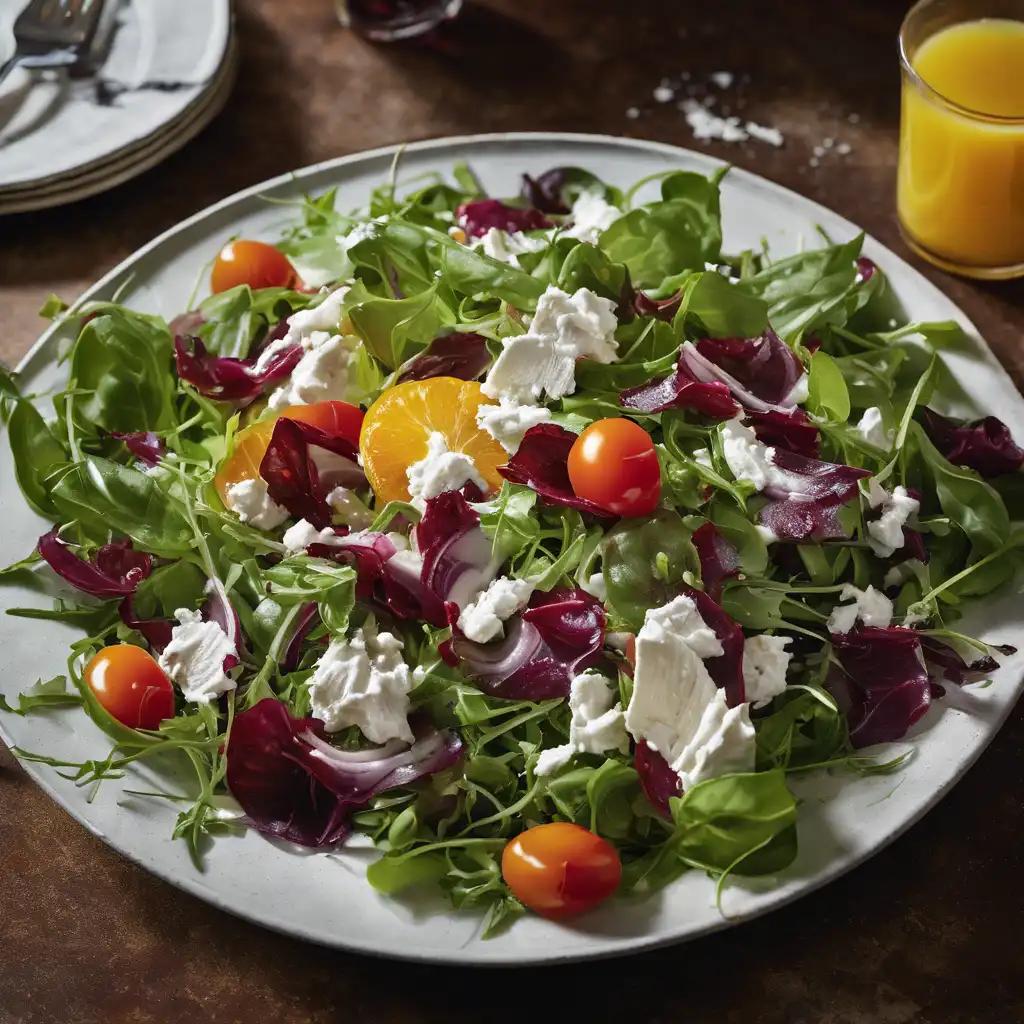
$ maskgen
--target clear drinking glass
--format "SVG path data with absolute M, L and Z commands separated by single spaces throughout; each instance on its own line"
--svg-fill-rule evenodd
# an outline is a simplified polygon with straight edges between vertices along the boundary
M 906 241 L 919 255 L 946 270 L 975 278 L 1002 279 L 1024 276 L 1024 0 L 922 0 L 907 14 L 899 36 L 902 78 L 902 107 L 897 192 L 899 222 Z
M 455 17 L 461 9 L 463 0 L 335 0 L 337 11 L 342 24 L 374 42 L 389 42 L 414 38 L 432 30 L 442 23 Z

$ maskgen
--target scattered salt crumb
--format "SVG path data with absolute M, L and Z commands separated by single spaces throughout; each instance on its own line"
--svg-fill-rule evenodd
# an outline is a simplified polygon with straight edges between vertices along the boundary
M 652 95 L 654 100 L 659 103 L 666 103 L 670 102 L 674 99 L 675 93 L 671 86 L 663 84 L 654 89 Z
M 834 143 L 834 139 L 831 137 L 825 137 L 822 144 L 825 150 L 831 149 Z
M 825 147 L 818 145 L 814 146 L 812 151 L 814 157 L 819 158 L 823 156 L 825 152 Z
M 784 137 L 782 133 L 778 128 L 762 126 L 748 121 L 745 126 L 746 132 L 753 138 L 776 147 L 781 147 L 784 142 Z
M 689 81 L 690 77 L 690 73 L 688 71 L 684 71 L 681 75 L 681 81 Z
M 889 318 L 888 324 L 891 329 L 895 329 L 898 325 L 898 321 L 894 318 Z
M 860 119 L 860 115 L 856 113 L 851 113 L 847 119 L 850 124 L 855 124 L 859 123 Z
M 852 150 L 851 144 L 844 142 L 840 142 L 836 147 L 837 154 L 844 156 L 849 154 Z
M 683 107 L 687 121 L 696 139 L 703 140 L 719 139 L 725 142 L 742 142 L 749 138 L 748 133 L 741 127 L 739 119 L 735 117 L 723 118 L 713 115 L 700 103 L 690 100 Z
M 628 108 L 625 113 L 627 118 L 633 120 L 638 119 L 640 115 L 640 111 L 638 107 L 633 106 Z
M 809 165 L 812 167 L 818 167 L 820 162 L 819 158 L 817 156 L 813 156 L 809 161 Z
M 723 90 L 730 88 L 734 80 L 734 76 L 731 72 L 722 71 L 711 74 L 710 78 L 713 83 Z

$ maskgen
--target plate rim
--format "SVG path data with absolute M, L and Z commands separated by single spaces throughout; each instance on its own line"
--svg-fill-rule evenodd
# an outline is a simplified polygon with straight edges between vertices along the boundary
M 999 733 L 1020 697 L 1024 680 L 1012 684 L 1016 692 L 993 719 L 991 731 L 962 759 L 960 772 L 929 794 L 925 802 L 879 843 L 846 859 L 834 861 L 799 886 L 751 913 L 721 918 L 689 933 L 618 937 L 598 948 L 552 954 L 514 952 L 482 958 L 475 949 L 463 949 L 458 957 L 450 953 L 403 949 L 397 951 L 378 945 L 359 944 L 269 920 L 246 906 L 232 906 L 217 892 L 183 875 L 165 874 L 106 835 L 65 802 L 40 765 L 18 761 L 30 778 L 62 809 L 115 852 L 165 882 L 210 905 L 263 928 L 329 948 L 396 961 L 472 967 L 504 968 L 548 966 L 625 956 L 691 941 L 784 908 L 852 871 L 889 846 L 935 807 L 970 769 Z M 595 133 L 549 132 L 499 132 L 446 136 L 383 146 L 321 161 L 265 180 L 227 196 L 174 225 L 132 253 L 86 289 L 72 304 L 72 309 L 119 278 L 160 246 L 222 211 L 290 183 L 300 186 L 309 177 L 405 151 L 419 153 L 477 145 L 543 142 L 566 145 L 583 144 L 636 149 L 670 157 L 681 155 L 709 170 L 727 163 L 710 154 L 658 141 Z M 1000 374 L 1017 395 L 1020 390 L 970 319 L 956 303 L 910 263 L 865 232 L 865 249 L 897 262 L 927 294 L 938 297 L 955 309 L 961 326 L 981 345 L 989 372 Z M 826 206 L 751 171 L 733 167 L 728 172 L 751 189 L 785 201 L 797 200 L 811 216 L 821 214 L 858 235 L 863 229 Z M 53 323 L 42 334 L 15 366 L 20 373 L 39 356 L 61 326 Z M 0 738 L 9 749 L 13 744 L 0 717 Z

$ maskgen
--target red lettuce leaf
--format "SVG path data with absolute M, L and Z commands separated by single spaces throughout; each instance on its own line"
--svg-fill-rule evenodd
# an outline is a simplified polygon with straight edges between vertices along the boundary
M 467 640 L 454 624 L 450 651 L 459 658 L 462 672 L 487 693 L 498 698 L 535 701 L 568 696 L 574 676 L 603 662 L 603 648 L 606 617 L 602 604 L 585 591 L 577 589 L 555 589 L 548 593 L 534 592 L 527 609 L 507 622 L 505 639 L 494 643 L 480 644 Z
M 714 632 L 723 648 L 723 655 L 705 659 L 704 663 L 709 675 L 718 687 L 725 690 L 727 706 L 736 707 L 746 700 L 742 669 L 744 640 L 742 629 L 708 593 L 684 586 L 681 591 L 693 600 L 702 619 Z
M 637 742 L 634 754 L 634 767 L 639 776 L 643 792 L 654 807 L 666 818 L 672 818 L 669 800 L 682 795 L 682 780 L 659 752 L 653 749 L 645 742 Z
M 456 222 L 471 237 L 482 237 L 491 229 L 498 229 L 512 233 L 516 232 L 550 228 L 554 225 L 540 210 L 532 207 L 511 207 L 496 199 L 473 200 L 461 205 L 456 212 Z
M 129 452 L 149 468 L 155 467 L 166 453 L 166 448 L 163 442 L 154 432 L 143 432 L 123 433 L 113 432 L 112 436 L 124 443 Z
M 302 347 L 296 343 L 272 356 L 262 371 L 256 372 L 256 359 L 246 360 L 216 356 L 208 353 L 202 341 L 197 337 L 177 336 L 175 340 L 175 357 L 178 376 L 192 386 L 205 397 L 234 404 L 239 407 L 248 405 L 262 394 L 266 387 L 289 376 L 301 360 L 303 353 Z
M 313 718 L 293 718 L 284 704 L 273 698 L 266 698 L 235 717 L 227 749 L 226 785 L 245 813 L 247 823 L 262 834 L 316 849 L 340 844 L 351 832 L 350 815 L 380 792 L 410 784 L 452 766 L 462 754 L 463 743 L 454 732 L 438 730 L 424 721 L 413 723 L 415 744 L 392 743 L 372 750 L 342 751 L 326 742 L 323 723 Z
M 747 423 L 753 430 L 757 439 L 766 445 L 804 456 L 811 459 L 817 459 L 819 452 L 819 430 L 802 409 L 797 408 L 788 413 L 778 410 L 752 412 L 747 415 Z
M 493 362 L 484 337 L 475 333 L 459 333 L 455 332 L 433 339 L 424 351 L 413 358 L 405 367 L 396 380 L 398 384 L 414 380 L 423 380 L 435 377 L 444 376 L 470 381 L 478 379 Z
M 534 426 L 526 432 L 518 450 L 504 467 L 498 467 L 498 473 L 511 482 L 526 485 L 536 492 L 545 503 L 570 507 L 603 518 L 611 518 L 612 514 L 594 503 L 575 495 L 568 474 L 568 457 L 577 435 L 557 425 L 548 423 Z
M 676 368 L 669 376 L 620 392 L 619 403 L 625 407 L 652 413 L 675 409 L 689 408 L 716 419 L 730 419 L 740 410 L 732 397 L 728 385 L 718 381 L 700 381 L 691 371 L 681 356 Z
M 896 627 L 863 627 L 846 634 L 833 634 L 831 638 L 833 647 L 844 673 L 835 675 L 829 683 L 847 719 L 851 742 L 855 749 L 898 740 L 928 711 L 932 697 L 931 681 L 923 659 L 921 642 L 917 631 Z
M 365 486 L 365 477 L 357 462 L 358 449 L 352 442 L 338 434 L 330 434 L 311 424 L 282 417 L 276 421 L 271 439 L 260 466 L 260 475 L 266 481 L 270 497 L 294 516 L 305 519 L 321 530 L 331 524 L 331 510 L 326 501 L 327 494 L 336 486 L 355 488 Z M 321 474 L 317 467 L 311 450 L 319 448 L 340 457 L 327 473 Z
M 772 405 L 793 405 L 788 399 L 793 388 L 804 372 L 802 363 L 792 350 L 770 328 L 758 339 L 718 338 L 705 338 L 698 341 L 696 347 L 699 353 L 738 382 L 746 393 Z M 734 392 L 737 399 L 746 406 L 743 395 Z
M 697 551 L 700 563 L 701 577 L 705 592 L 715 601 L 720 601 L 723 580 L 739 574 L 739 559 L 737 551 L 725 538 L 713 523 L 709 521 L 697 529 L 692 535 L 691 540 Z
M 38 554 L 63 580 L 82 592 L 101 598 L 122 597 L 133 594 L 141 581 L 150 575 L 152 565 L 151 555 L 134 550 L 130 539 L 104 545 L 95 551 L 90 562 L 80 558 L 58 536 L 59 526 L 40 537 L 37 546 Z
M 953 464 L 971 468 L 984 477 L 990 478 L 1017 472 L 1024 464 L 1024 451 L 1014 443 L 1008 427 L 998 418 L 991 416 L 972 422 L 958 423 L 925 407 L 922 411 L 923 424 L 928 437 L 944 457 Z

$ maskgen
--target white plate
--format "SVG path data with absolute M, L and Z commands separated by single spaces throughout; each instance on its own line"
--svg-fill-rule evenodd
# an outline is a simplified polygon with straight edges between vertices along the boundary
M 451 913 L 440 901 L 402 902 L 378 897 L 362 877 L 369 854 L 358 849 L 331 856 L 302 854 L 270 843 L 252 833 L 214 843 L 203 874 L 192 867 L 183 843 L 169 839 L 175 813 L 162 803 L 124 799 L 117 783 L 105 783 L 95 801 L 47 768 L 25 767 L 54 798 L 97 835 L 152 872 L 209 902 L 271 928 L 326 944 L 395 957 L 461 964 L 547 963 L 631 952 L 697 936 L 766 912 L 813 890 L 877 852 L 939 800 L 991 740 L 1021 691 L 1024 653 L 1005 660 L 991 687 L 951 691 L 914 730 L 915 758 L 895 777 L 826 776 L 793 779 L 801 804 L 798 861 L 776 880 L 730 881 L 724 895 L 724 918 L 714 906 L 714 884 L 692 871 L 659 896 L 638 904 L 611 903 L 567 926 L 529 916 L 497 939 L 481 941 L 478 918 Z M 169 318 L 183 309 L 198 271 L 229 235 L 275 239 L 292 221 L 292 212 L 259 197 L 291 198 L 337 185 L 342 208 L 358 207 L 387 174 L 395 151 L 390 148 L 337 160 L 279 178 L 225 200 L 163 235 L 117 268 L 86 294 L 108 299 L 121 288 L 124 302 Z M 705 156 L 655 143 L 583 135 L 513 134 L 413 143 L 401 160 L 404 179 L 429 171 L 448 172 L 456 160 L 468 160 L 494 195 L 516 193 L 521 171 L 536 174 L 556 165 L 580 165 L 621 187 L 668 167 L 710 172 L 717 163 Z M 792 252 L 821 225 L 837 240 L 856 234 L 854 225 L 804 198 L 742 171 L 733 171 L 723 185 L 724 232 L 729 249 L 755 246 L 766 236 L 777 253 Z M 1024 433 L 1024 401 L 966 317 L 936 288 L 881 245 L 869 240 L 864 250 L 887 274 L 911 317 L 921 319 L 958 319 L 975 342 L 974 352 L 950 354 L 947 359 L 973 400 Z M 65 645 L 77 633 L 50 623 L 4 618 L 0 620 L 0 690 L 9 697 L 30 681 L 64 671 Z M 3 716 L 0 727 L 5 742 L 75 760 L 105 755 L 109 744 L 83 714 L 73 711 L 23 718 Z M 6 445 L 0 451 L 0 564 L 26 555 L 48 525 L 27 511 L 17 490 Z M 965 622 L 967 631 L 1024 649 L 1024 618 L 1013 595 L 989 603 Z M 61 331 L 47 334 L 23 364 L 27 386 L 36 391 L 64 381 L 54 361 Z M 0 607 L 38 603 L 40 597 L 0 588 Z M 128 788 L 152 789 L 153 778 L 129 780 Z
M 34 72 L 17 68 L 0 87 L 0 199 L 4 190 L 51 183 L 103 161 L 142 142 L 184 114 L 212 88 L 228 51 L 231 26 L 230 0 L 136 0 L 123 6 L 108 56 L 94 78 L 71 79 L 62 72 Z M 24 0 L 0 0 L 0 55 L 13 49 L 11 26 Z M 98 103 L 95 84 L 97 78 L 126 88 L 109 103 Z
M 222 110 L 232 91 L 237 73 L 237 43 L 232 37 L 223 63 L 206 91 L 175 120 L 165 125 L 153 135 L 107 159 L 48 182 L 22 188 L 0 189 L 0 215 L 49 208 L 80 200 L 112 188 L 141 174 L 164 160 L 198 135 Z

